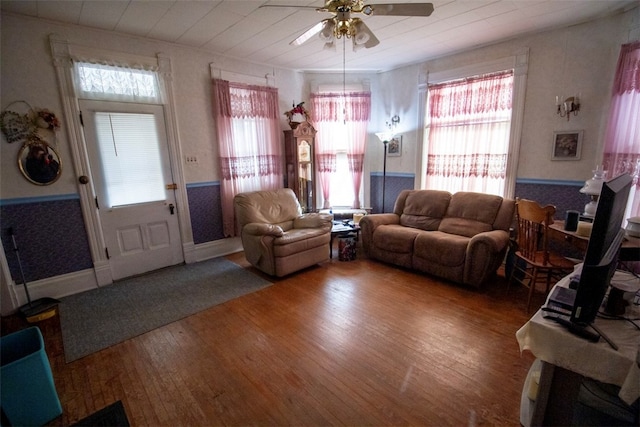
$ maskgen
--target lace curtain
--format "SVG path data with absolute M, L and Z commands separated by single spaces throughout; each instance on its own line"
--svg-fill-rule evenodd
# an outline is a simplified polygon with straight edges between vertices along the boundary
M 84 62 L 74 62 L 76 92 L 80 98 L 114 101 L 128 101 L 161 104 L 161 92 L 156 70 L 135 69 L 127 66 Z
M 224 236 L 229 237 L 237 235 L 233 204 L 233 199 L 236 194 L 243 192 L 281 188 L 283 180 L 282 163 L 282 148 L 280 142 L 280 131 L 278 113 L 278 94 L 276 88 L 241 84 L 213 78 L 213 92 L 214 114 L 217 129 L 219 157 L 222 181 L 221 186 L 221 197 L 223 228 Z
M 451 191 L 473 191 L 500 195 L 504 193 L 509 142 L 513 84 L 513 71 L 508 71 L 430 85 L 428 91 L 428 125 L 425 131 L 427 144 L 427 171 L 425 188 Z
M 317 133 L 316 140 L 316 152 L 317 176 L 321 186 L 323 198 L 323 208 L 331 208 L 331 175 L 336 172 L 336 164 L 337 152 L 346 148 L 347 159 L 351 176 L 354 198 L 352 207 L 360 209 L 360 201 L 359 197 L 364 166 L 364 157 L 367 135 L 367 128 L 371 112 L 371 99 L 370 92 L 346 92 L 344 93 L 319 93 L 311 94 L 311 113 Z
M 630 194 L 625 218 L 640 216 L 640 41 L 622 45 L 617 65 L 607 128 L 605 136 L 605 145 L 603 159 L 603 165 L 609 179 L 624 173 L 629 173 L 634 179 L 634 185 Z

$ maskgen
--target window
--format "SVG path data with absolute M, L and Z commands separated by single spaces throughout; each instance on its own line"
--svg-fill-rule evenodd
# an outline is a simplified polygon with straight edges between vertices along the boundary
M 451 191 L 473 191 L 501 195 L 505 195 L 505 182 L 511 130 L 512 102 L 514 75 L 513 70 L 503 72 L 493 73 L 429 85 L 426 118 L 424 159 L 426 166 L 425 188 Z
M 156 118 L 153 114 L 142 114 L 95 112 L 95 120 L 98 148 L 108 206 L 111 207 L 162 200 L 166 199 L 160 149 L 160 140 L 158 136 Z
M 278 93 L 276 88 L 229 82 L 225 80 L 213 79 L 214 103 L 214 116 L 217 128 L 219 157 L 221 168 L 221 191 L 223 226 L 224 235 L 228 237 L 236 235 L 233 199 L 235 195 L 241 192 L 281 188 L 283 182 L 282 165 L 282 151 L 278 115 Z
M 331 195 L 332 206 L 348 207 L 352 206 L 354 198 L 353 185 L 345 185 L 352 180 L 349 170 L 349 167 L 346 148 L 336 152 L 336 171 L 331 176 L 331 186 L 332 190 Z M 341 145 L 345 143 L 345 140 L 339 142 Z
M 640 109 L 640 74 L 639 70 L 640 58 L 640 41 L 626 44 L 621 47 L 615 78 L 608 123 L 605 139 L 603 162 L 608 178 L 613 178 L 623 173 L 630 174 L 635 180 L 629 196 L 625 218 L 634 217 L 640 215 L 640 117 L 638 113 Z
M 83 62 L 75 62 L 76 90 L 80 98 L 91 99 L 129 101 L 155 103 L 160 103 L 160 93 L 157 76 L 155 71 L 144 70 Z
M 322 194 L 323 208 L 329 208 L 335 206 L 346 206 L 356 208 L 360 208 L 360 194 L 361 190 L 365 147 L 367 136 L 367 126 L 370 118 L 371 98 L 369 91 L 349 92 L 341 91 L 315 93 L 311 94 L 311 112 L 317 132 L 316 147 L 316 157 L 318 161 L 317 178 L 319 182 Z

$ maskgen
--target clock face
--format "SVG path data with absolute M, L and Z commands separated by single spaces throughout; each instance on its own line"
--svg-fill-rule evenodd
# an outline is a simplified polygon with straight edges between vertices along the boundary
M 310 161 L 310 146 L 309 142 L 305 140 L 301 140 L 298 145 L 298 157 L 299 161 Z

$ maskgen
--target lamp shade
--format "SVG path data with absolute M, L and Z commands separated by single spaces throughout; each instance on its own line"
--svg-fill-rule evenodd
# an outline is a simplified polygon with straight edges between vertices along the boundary
M 333 21 L 331 20 L 325 20 L 322 25 L 322 29 L 319 34 L 319 38 L 323 41 L 328 42 L 332 42 L 334 38 L 334 29 L 335 25 Z
M 380 140 L 380 141 L 385 143 L 390 141 L 393 137 L 393 133 L 391 132 L 380 132 L 376 133 L 376 135 Z

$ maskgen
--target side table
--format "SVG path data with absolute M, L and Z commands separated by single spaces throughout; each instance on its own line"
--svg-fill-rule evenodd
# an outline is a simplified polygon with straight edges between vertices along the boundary
M 335 237 L 343 236 L 347 236 L 352 233 L 355 233 L 355 239 L 357 243 L 359 237 L 360 229 L 359 225 L 355 224 L 351 221 L 345 224 L 344 222 L 338 221 L 334 221 L 331 232 L 330 243 L 330 258 L 332 258 L 333 246 L 333 242 Z

